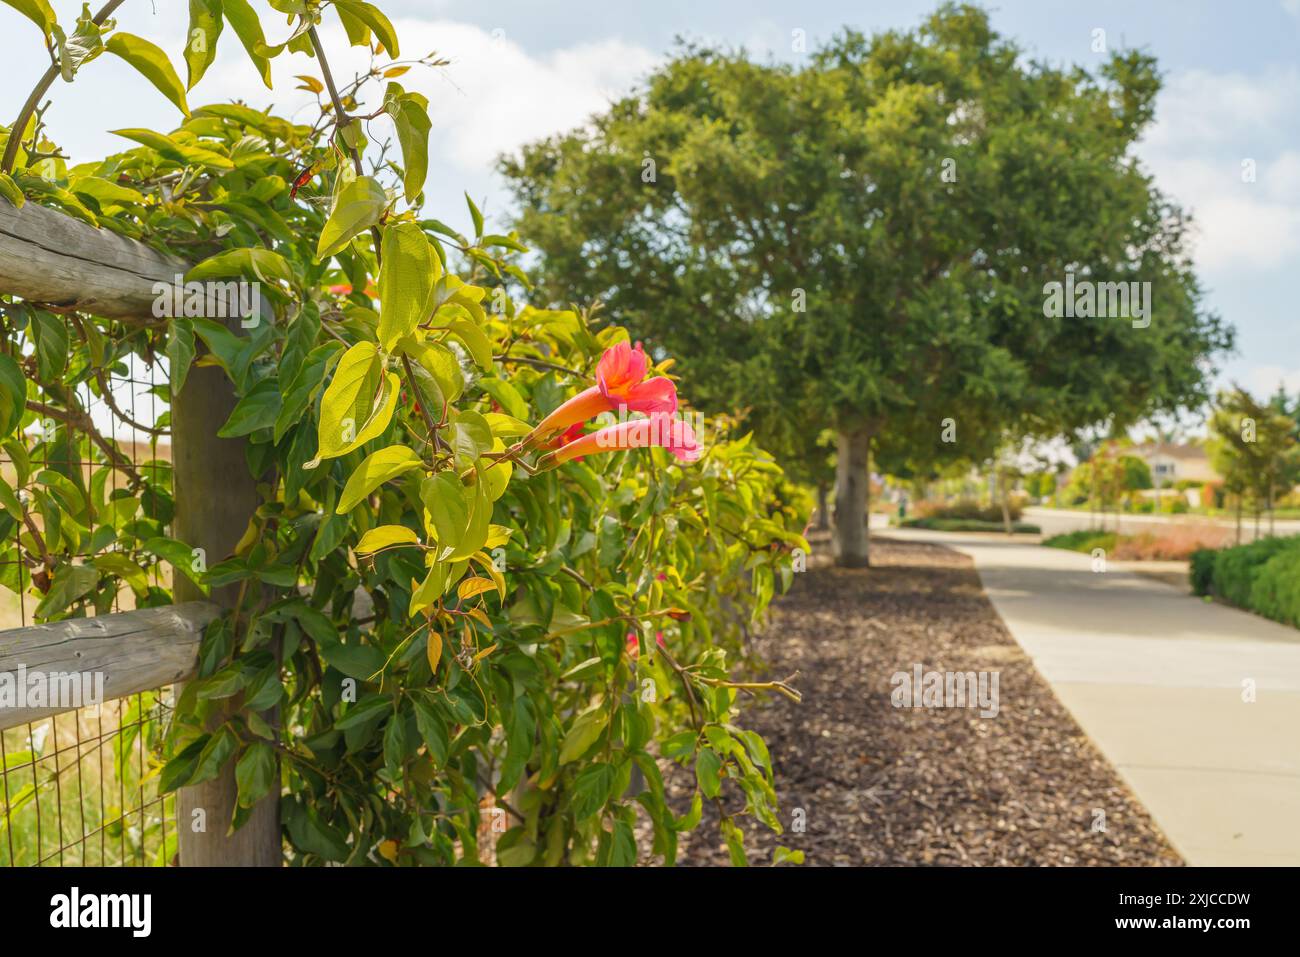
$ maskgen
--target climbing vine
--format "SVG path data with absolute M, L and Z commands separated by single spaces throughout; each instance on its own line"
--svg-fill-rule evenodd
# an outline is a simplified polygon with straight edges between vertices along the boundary
M 166 53 L 147 39 L 115 30 L 116 1 L 61 26 L 44 0 L 3 0 L 40 28 L 52 65 L 3 137 L 2 203 L 36 202 L 193 262 L 179 287 L 161 292 L 155 319 L 115 320 L 48 303 L 1 299 L 0 426 L 14 473 L 0 484 L 7 589 L 38 595 L 40 621 L 107 612 L 125 595 L 139 608 L 171 603 L 170 581 L 183 575 L 201 589 L 237 587 L 238 605 L 204 632 L 198 675 L 181 694 L 156 768 L 165 791 L 210 780 L 234 763 L 240 827 L 257 801 L 278 793 L 287 849 L 293 864 L 421 865 L 492 859 L 502 864 L 632 864 L 651 855 L 673 862 L 678 835 L 699 825 L 704 801 L 714 802 L 733 861 L 746 860 L 739 817 L 750 814 L 779 832 L 772 763 L 761 737 L 740 725 L 739 696 L 798 693 L 783 681 L 738 674 L 759 668 L 744 644 L 774 595 L 789 587 L 807 506 L 768 456 L 722 420 L 702 421 L 670 378 L 672 358 L 634 343 L 594 305 L 584 308 L 531 305 L 520 236 L 492 234 L 467 196 L 473 236 L 465 236 L 423 210 L 431 104 L 397 82 L 408 71 L 443 67 L 436 57 L 403 60 L 394 27 L 374 5 L 356 0 L 270 0 L 266 24 L 247 0 L 191 0 L 183 83 Z M 220 368 L 240 397 L 219 435 L 244 438 L 261 501 L 232 555 L 203 556 L 169 534 L 174 509 L 171 466 L 159 456 L 138 462 L 86 412 L 87 395 L 113 404 L 111 380 L 138 365 L 168 371 L 160 402 L 181 391 L 195 366 Z M 183 115 L 175 130 L 121 129 L 122 153 L 72 166 L 49 134 L 47 90 L 56 79 L 78 81 L 105 52 L 135 66 Z M 316 70 L 298 78 L 321 105 L 311 126 L 239 103 L 189 104 L 227 26 L 269 88 L 273 63 L 286 51 L 312 56 Z M 317 27 L 336 16 L 351 44 L 371 50 L 371 68 L 343 84 L 333 74 Z M 694 771 L 694 797 L 672 808 L 660 769 L 668 761 Z M 224 318 L 209 310 L 212 288 L 237 289 L 238 314 Z M 166 413 L 130 424 L 155 442 L 171 427 Z

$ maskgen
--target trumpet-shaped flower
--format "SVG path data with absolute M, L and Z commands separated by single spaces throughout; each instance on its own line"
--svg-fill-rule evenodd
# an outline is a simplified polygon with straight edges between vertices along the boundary
M 677 408 L 676 386 L 669 378 L 658 376 L 647 379 L 648 361 L 639 343 L 633 348 L 624 340 L 609 348 L 602 356 L 597 367 L 597 383 L 567 401 L 542 420 L 531 433 L 534 440 L 568 428 L 577 423 L 584 422 L 605 412 L 614 412 L 621 408 L 650 415 L 657 413 L 674 414 Z
M 586 434 L 542 457 L 537 464 L 542 468 L 551 467 L 579 457 L 609 451 L 656 446 L 664 448 L 680 460 L 690 462 L 697 460 L 702 453 L 702 447 L 692 427 L 683 419 L 664 413 L 658 413 L 646 418 L 634 419 Z

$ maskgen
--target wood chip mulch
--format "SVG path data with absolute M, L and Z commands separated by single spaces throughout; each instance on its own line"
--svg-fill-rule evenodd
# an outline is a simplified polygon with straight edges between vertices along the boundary
M 767 864 L 777 844 L 804 852 L 807 865 L 1181 865 L 1181 859 L 1113 768 L 1087 738 L 1007 631 L 986 597 L 970 559 L 942 546 L 874 539 L 871 569 L 846 571 L 829 564 L 829 542 L 816 541 L 814 559 L 775 609 L 754 650 L 778 679 L 798 671 L 794 684 L 805 696 L 802 705 L 779 698 L 753 702 L 742 720 L 764 736 L 772 752 L 785 834 L 778 836 L 746 817 L 750 863 Z M 920 664 L 924 671 L 998 671 L 1000 709 L 995 718 L 981 718 L 978 708 L 894 708 L 890 676 Z M 706 803 L 705 819 L 693 835 L 682 835 L 679 864 L 720 866 L 729 860 L 717 837 L 715 810 Z M 694 783 L 692 771 L 674 766 L 667 773 L 670 802 L 684 812 Z M 739 789 L 727 786 L 722 797 L 729 810 L 744 805 Z M 791 827 L 801 809 L 806 823 L 801 834 Z M 1105 831 L 1094 829 L 1098 809 L 1104 811 Z

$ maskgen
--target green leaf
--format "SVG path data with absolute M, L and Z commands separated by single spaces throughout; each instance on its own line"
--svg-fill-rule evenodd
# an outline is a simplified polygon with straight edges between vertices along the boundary
M 441 549 L 454 548 L 463 540 L 468 527 L 471 503 L 469 493 L 454 470 L 447 470 L 425 479 L 421 484 L 421 499 L 432 520 L 439 545 Z
M 396 525 L 383 525 L 366 531 L 354 550 L 359 554 L 371 554 L 385 548 L 401 545 L 414 545 L 419 544 L 419 538 L 414 531 L 404 526 Z
M 341 14 L 345 13 L 366 25 L 377 37 L 389 57 L 395 59 L 400 56 L 400 52 L 396 32 L 387 17 L 374 6 L 361 0 L 336 0 L 335 4 Z
M 210 735 L 204 735 L 191 742 L 181 751 L 169 759 L 159 775 L 159 790 L 164 793 L 169 793 L 188 784 L 194 773 L 200 755 L 210 739 Z
M 117 32 L 112 35 L 105 46 L 106 51 L 122 58 L 138 71 L 187 116 L 189 111 L 185 95 L 185 88 L 163 50 L 148 40 L 126 32 Z
M 719 795 L 721 788 L 720 770 L 722 765 L 721 759 L 711 750 L 703 749 L 697 754 L 695 768 L 697 781 L 702 792 L 707 798 L 715 798 Z
M 38 26 L 44 35 L 48 38 L 57 21 L 56 15 L 46 0 L 1 0 L 6 4 L 25 16 Z
M 67 366 L 69 355 L 69 340 L 66 320 L 43 311 L 36 311 L 32 313 L 31 331 L 35 338 L 38 373 L 42 381 L 57 381 Z
M 511 383 L 503 379 L 493 378 L 483 378 L 476 384 L 496 400 L 508 415 L 518 420 L 524 420 L 530 417 L 530 411 L 528 406 Z M 503 434 L 499 429 L 493 428 L 494 434 Z M 525 433 L 529 430 L 525 427 Z
M 21 209 L 26 201 L 25 195 L 8 173 L 0 172 L 0 196 L 2 196 L 17 208 Z
M 344 184 L 337 194 L 327 220 L 322 229 L 317 245 L 316 260 L 321 261 L 344 249 L 353 237 L 378 223 L 388 205 L 388 198 L 381 184 L 374 177 L 356 176 Z
M 184 55 L 187 65 L 187 91 L 195 86 L 215 59 L 218 39 L 222 30 L 222 0 L 189 0 L 189 11 L 190 17 Z
M 401 337 L 411 334 L 427 316 L 426 306 L 440 271 L 439 261 L 423 231 L 418 225 L 409 222 L 387 227 L 384 231 L 381 244 L 382 260 L 378 280 L 380 311 L 378 334 L 381 347 L 389 352 Z
M 484 222 L 483 217 L 479 209 L 466 191 L 465 197 L 475 230 L 475 234 L 476 238 L 483 235 Z
M 7 437 L 17 428 L 26 412 L 26 379 L 19 364 L 8 355 L 0 354 L 0 436 Z
M 318 434 L 318 452 L 314 459 L 304 464 L 303 469 L 316 468 L 323 459 L 341 456 L 364 444 L 384 431 L 392 417 L 401 385 L 394 373 L 385 373 L 383 359 L 374 343 L 362 342 L 351 347 L 341 358 L 333 377 L 322 398 Z
M 486 335 L 477 325 L 468 319 L 456 318 L 447 324 L 447 328 L 464 343 L 471 355 L 476 365 L 485 371 L 490 371 L 493 367 L 491 344 Z
M 435 602 L 445 592 L 448 575 L 448 564 L 444 562 L 435 562 L 429 569 L 423 580 L 417 584 L 412 579 L 412 594 L 408 609 L 408 616 L 412 617 Z
M 233 438 L 250 434 L 259 429 L 272 427 L 275 423 L 281 408 L 282 401 L 278 383 L 274 377 L 259 382 L 239 400 L 226 422 L 217 432 L 219 438 Z
M 246 0 L 221 0 L 222 8 L 226 18 L 236 33 L 250 58 L 258 69 L 264 83 L 268 89 L 272 88 L 270 61 L 258 51 L 265 46 L 265 37 L 258 15 Z
M 385 108 L 393 120 L 402 154 L 403 176 L 403 192 L 408 203 L 413 203 L 423 189 L 428 169 L 428 145 L 431 123 L 428 113 L 428 100 L 422 94 L 405 92 L 398 83 L 389 83 L 385 97 Z
M 35 617 L 39 620 L 47 619 L 61 613 L 96 587 L 100 579 L 100 571 L 93 566 L 83 565 L 65 565 L 56 569 L 50 589 L 35 610 Z
M 290 264 L 279 254 L 266 248 L 236 248 L 219 253 L 205 259 L 190 269 L 185 277 L 186 281 L 198 282 L 212 279 L 240 277 L 261 282 L 271 282 L 277 280 L 292 284 L 294 276 Z
M 274 427 L 273 441 L 278 444 L 283 437 L 299 420 L 323 384 L 328 369 L 343 348 L 341 343 L 331 340 L 311 350 L 303 361 L 288 388 L 282 391 L 283 403 Z
M 77 177 L 71 181 L 69 189 L 76 195 L 90 197 L 101 207 L 114 205 L 137 204 L 143 205 L 147 202 L 146 197 L 138 191 L 102 177 L 88 175 Z
M 452 418 L 451 443 L 458 462 L 464 467 L 473 465 L 479 457 L 492 449 L 493 441 L 491 429 L 485 418 L 480 414 L 471 410 L 465 410 L 456 413 Z
M 115 135 L 131 139 L 156 151 L 165 158 L 182 165 L 204 165 L 221 170 L 232 170 L 235 164 L 227 157 L 205 148 L 180 143 L 165 135 L 147 129 L 131 128 L 111 131 Z
M 269 792 L 277 777 L 278 767 L 275 750 L 266 742 L 258 741 L 251 745 L 236 763 L 235 774 L 239 806 L 246 808 L 250 808 Z
M 81 66 L 97 57 L 104 49 L 101 26 L 94 21 L 89 9 L 89 4 L 83 3 L 83 10 L 76 22 L 76 27 L 72 35 L 68 36 L 57 23 L 51 26 L 50 33 L 58 52 L 58 63 L 62 77 L 67 82 L 71 82 Z
M 336 514 L 346 514 L 374 490 L 387 481 L 424 464 L 414 451 L 404 446 L 394 445 L 371 453 L 349 477 L 336 508 Z
M 573 790 L 573 810 L 575 821 L 580 823 L 600 811 L 609 799 L 615 778 L 613 766 L 607 763 L 595 763 L 582 770 L 574 781 Z
M 234 732 L 227 726 L 223 726 L 210 737 L 200 753 L 192 776 L 186 784 L 192 786 L 217 777 L 224 766 L 238 748 L 239 742 Z
M 183 387 L 196 353 L 193 323 L 187 318 L 176 318 L 171 325 L 171 332 L 166 349 L 173 396 L 179 394 Z
M 608 712 L 601 706 L 578 716 L 566 735 L 562 744 L 558 760 L 560 764 L 566 764 L 578 759 L 599 739 L 606 726 L 608 719 Z

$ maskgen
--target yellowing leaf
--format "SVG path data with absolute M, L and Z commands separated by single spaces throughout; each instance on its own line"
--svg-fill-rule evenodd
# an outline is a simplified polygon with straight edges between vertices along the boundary
M 422 229 L 415 222 L 388 226 L 383 233 L 381 249 L 382 259 L 378 280 L 380 311 L 378 334 L 381 347 L 390 352 L 399 339 L 412 333 L 426 316 L 426 305 L 440 270 L 438 259 Z
M 377 37 L 389 57 L 397 58 L 400 54 L 396 32 L 387 17 L 374 6 L 361 0 L 336 0 L 335 5 L 341 15 L 345 13 L 365 24 Z
M 118 32 L 113 34 L 107 42 L 105 49 L 125 60 L 148 80 L 187 116 L 190 112 L 185 98 L 185 89 L 164 51 L 148 40 L 126 32 Z
M 303 465 L 306 470 L 317 467 L 321 460 L 344 455 L 381 434 L 391 420 L 401 386 L 396 374 L 384 372 L 382 357 L 374 343 L 362 342 L 350 347 L 340 359 L 333 377 L 322 398 L 318 434 L 318 452 L 313 460 Z
M 422 461 L 414 451 L 403 446 L 394 445 L 371 453 L 349 477 L 336 508 L 336 514 L 344 514 L 351 510 L 376 488 L 393 478 L 421 465 Z
M 441 658 L 443 646 L 443 639 L 440 633 L 430 628 L 428 633 L 426 651 L 427 659 L 432 673 L 436 674 Z
M 491 345 L 486 335 L 479 327 L 469 320 L 465 319 L 454 319 L 447 325 L 451 332 L 465 344 L 476 364 L 485 371 L 491 370 L 493 366 Z
M 462 600 L 466 600 L 496 588 L 495 584 L 490 578 L 475 577 L 462 580 L 457 589 L 457 595 Z
M 413 202 L 423 189 L 428 169 L 428 142 L 431 129 L 427 98 L 417 93 L 406 93 L 398 83 L 390 83 L 385 96 L 385 109 L 393 120 L 402 154 L 403 166 L 403 192 L 408 203 Z M 401 72 L 405 72 L 406 66 L 395 69 Z M 394 71 L 390 70 L 385 75 L 394 75 Z
M 222 0 L 222 8 L 227 19 L 239 38 L 250 58 L 258 69 L 265 85 L 271 89 L 272 84 L 269 60 L 258 51 L 265 46 L 265 37 L 258 14 L 246 0 Z
M 222 28 L 222 9 L 221 0 L 189 0 L 190 18 L 184 53 L 187 66 L 187 89 L 192 89 L 199 81 L 215 59 L 217 44 Z
M 411 580 L 412 594 L 408 614 L 412 617 L 438 600 L 441 596 L 447 583 L 448 567 L 446 563 L 436 561 L 430 568 L 423 581 L 419 583 Z
M 25 16 L 38 26 L 46 37 L 48 38 L 57 21 L 56 15 L 46 0 L 2 0 L 6 4 Z
M 404 526 L 394 525 L 382 525 L 367 531 L 362 537 L 354 550 L 359 554 L 372 554 L 385 548 L 397 546 L 415 545 L 420 543 L 418 537 L 414 531 Z
M 379 222 L 388 204 L 388 198 L 381 184 L 375 178 L 364 176 L 355 176 L 338 190 L 328 218 L 321 231 L 316 252 L 318 262 L 344 249 L 353 237 Z

